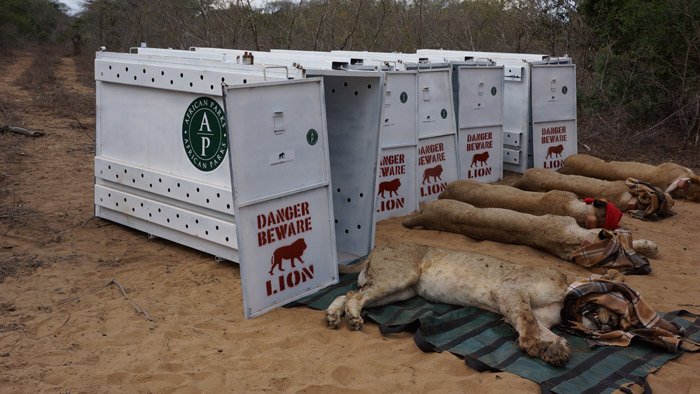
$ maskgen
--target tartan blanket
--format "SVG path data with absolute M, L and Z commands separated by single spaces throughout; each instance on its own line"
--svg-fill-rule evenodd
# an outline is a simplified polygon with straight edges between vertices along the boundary
M 630 231 L 620 229 L 613 231 L 601 230 L 598 236 L 599 240 L 590 244 L 583 246 L 579 249 L 571 253 L 570 260 L 580 266 L 590 269 L 592 272 L 602 274 L 606 272 L 610 269 L 616 269 L 622 273 L 628 275 L 642 275 L 651 273 L 651 267 L 647 258 L 637 255 L 632 246 L 633 239 Z
M 421 350 L 428 352 L 438 352 L 447 351 L 464 359 L 466 365 L 481 372 L 508 372 L 539 383 L 543 393 L 610 393 L 619 389 L 628 392 L 627 386 L 633 384 L 648 388 L 644 377 L 658 369 L 667 361 L 679 357 L 685 350 L 672 353 L 645 343 L 635 341 L 628 347 L 606 346 L 591 348 L 586 339 L 553 329 L 556 334 L 564 336 L 573 347 L 569 362 L 564 368 L 557 368 L 539 359 L 528 357 L 516 346 L 517 333 L 497 314 L 473 307 L 463 307 L 429 302 L 419 297 L 397 303 L 363 310 L 363 319 L 379 324 L 381 332 L 386 335 L 403 331 L 415 331 L 414 341 Z M 356 282 L 357 274 L 341 276 L 338 284 L 327 288 L 287 306 L 291 307 L 305 305 L 314 309 L 323 310 L 338 296 L 357 289 Z M 689 314 L 684 310 L 659 315 L 685 329 L 687 337 L 695 341 L 700 340 L 700 318 L 694 314 L 692 322 L 681 317 Z M 347 330 L 344 324 L 339 330 Z
M 685 331 L 681 326 L 676 323 L 664 320 L 645 302 L 640 294 L 630 286 L 624 283 L 598 278 L 591 278 L 575 282 L 570 285 L 564 300 L 564 304 L 562 312 L 563 327 L 573 333 L 590 338 L 599 344 L 622 346 L 629 346 L 633 339 L 638 339 L 674 353 L 681 348 L 688 350 L 698 350 L 698 344 L 683 338 Z M 619 316 L 619 321 L 615 327 L 607 327 L 603 330 L 595 324 L 586 326 L 583 322 L 584 314 L 593 307 L 602 306 L 615 313 Z
M 633 178 L 627 178 L 626 183 L 630 193 L 636 198 L 630 202 L 632 207 L 627 211 L 629 215 L 637 219 L 654 221 L 675 215 L 671 208 L 675 203 L 670 195 L 659 188 L 654 186 L 649 183 Z

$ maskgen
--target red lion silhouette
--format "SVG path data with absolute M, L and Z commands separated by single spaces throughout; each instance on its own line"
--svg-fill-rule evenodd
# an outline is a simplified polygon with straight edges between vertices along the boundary
M 485 166 L 487 161 L 489 158 L 489 153 L 490 152 L 486 151 L 484 152 L 479 154 L 475 154 L 472 159 L 472 161 L 470 167 L 471 168 L 476 164 L 478 167 L 480 162 L 482 164 L 481 165 Z
M 548 149 L 548 152 L 545 159 L 550 158 L 553 154 L 557 155 L 554 157 L 561 157 L 561 154 L 563 150 L 563 146 L 561 143 L 560 145 L 552 146 L 551 145 Z
M 398 189 L 401 185 L 400 179 L 396 178 L 391 181 L 383 182 L 382 181 L 379 185 L 379 190 L 378 195 L 381 195 L 382 198 L 385 198 L 384 192 L 388 190 L 390 194 L 389 197 L 390 197 L 395 193 L 398 197 L 398 193 L 397 191 Z
M 275 250 L 271 259 L 271 267 L 269 274 L 273 276 L 274 268 L 278 266 L 279 271 L 286 271 L 282 266 L 282 259 L 289 259 L 291 262 L 291 267 L 295 269 L 295 264 L 294 260 L 297 259 L 303 264 L 304 262 L 301 258 L 307 246 L 304 239 L 300 238 L 289 245 L 280 247 Z
M 427 168 L 424 170 L 424 174 L 422 184 L 425 184 L 426 180 L 430 183 L 430 177 L 432 176 L 434 181 L 437 181 L 438 177 L 441 181 L 441 175 L 443 171 L 443 167 L 439 164 L 436 166 L 431 168 Z

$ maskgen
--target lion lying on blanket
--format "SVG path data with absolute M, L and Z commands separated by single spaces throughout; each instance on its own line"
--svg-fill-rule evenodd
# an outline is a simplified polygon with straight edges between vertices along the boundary
M 520 266 L 491 256 L 406 243 L 398 243 L 376 247 L 364 260 L 351 266 L 341 266 L 341 272 L 360 272 L 358 279 L 358 290 L 336 298 L 326 310 L 326 321 L 329 328 L 338 328 L 344 313 L 349 329 L 360 330 L 364 324 L 361 314 L 362 308 L 384 305 L 410 298 L 417 295 L 430 301 L 458 305 L 479 307 L 503 315 L 505 319 L 519 334 L 518 345 L 529 356 L 539 358 L 556 366 L 563 366 L 569 358 L 571 346 L 565 339 L 553 333 L 550 328 L 560 323 L 562 304 L 569 284 L 578 279 L 553 268 Z M 614 270 L 605 275 L 610 279 L 618 279 L 623 276 Z
M 576 194 L 567 191 L 553 190 L 545 193 L 524 191 L 510 186 L 502 185 L 495 185 L 469 180 L 460 180 L 449 183 L 444 191 L 439 195 L 439 199 L 448 199 L 460 201 L 482 208 L 502 208 L 538 216 L 549 214 L 573 217 L 579 226 L 587 228 L 597 228 L 602 227 L 611 230 L 615 229 L 621 215 L 619 212 L 610 212 L 610 217 L 606 219 L 606 202 L 596 201 L 589 205 L 579 199 Z
M 689 169 L 674 163 L 664 163 L 657 166 L 634 162 L 621 162 L 615 161 L 607 162 L 595 157 L 583 154 L 576 154 L 566 158 L 563 165 L 557 172 L 564 174 L 578 175 L 607 180 L 624 180 L 628 178 L 636 178 L 650 183 L 670 193 L 673 198 L 683 198 L 694 201 L 700 201 L 700 178 Z
M 565 175 L 545 169 L 537 168 L 532 168 L 525 171 L 523 175 L 513 186 L 522 190 L 537 192 L 545 192 L 553 190 L 559 190 L 572 192 L 581 198 L 592 197 L 606 200 L 612 203 L 622 211 L 628 211 L 630 202 L 634 201 L 634 197 L 631 193 L 625 181 L 608 181 L 575 175 Z
M 580 228 L 572 217 L 549 215 L 539 216 L 498 208 L 477 208 L 469 204 L 453 200 L 443 199 L 426 203 L 420 213 L 403 221 L 403 225 L 410 228 L 421 226 L 425 229 L 459 233 L 478 240 L 489 240 L 507 243 L 525 245 L 548 252 L 567 261 L 571 261 L 572 253 L 580 249 L 582 245 L 596 241 L 601 230 Z M 658 251 L 656 244 L 647 240 L 633 240 L 633 250 L 647 256 L 654 256 Z

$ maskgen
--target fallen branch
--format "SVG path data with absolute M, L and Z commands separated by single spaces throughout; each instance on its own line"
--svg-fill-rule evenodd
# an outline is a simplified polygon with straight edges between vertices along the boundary
M 147 321 L 153 321 L 150 316 L 146 311 L 141 309 L 134 303 L 128 297 L 122 285 L 113 279 L 108 282 L 102 286 L 88 293 L 81 296 L 76 296 L 58 303 L 58 305 L 62 305 L 79 299 L 85 296 L 93 294 L 98 292 L 104 288 L 112 284 L 117 285 L 120 289 L 124 297 L 130 302 L 137 312 L 145 315 Z
M 0 128 L 0 132 L 10 132 L 31 137 L 40 137 L 44 135 L 44 133 L 29 130 L 24 128 L 18 127 L 9 126 L 5 126 Z

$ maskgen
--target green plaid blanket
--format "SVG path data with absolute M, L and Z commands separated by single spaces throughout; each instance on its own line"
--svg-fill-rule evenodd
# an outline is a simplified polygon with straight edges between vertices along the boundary
M 681 355 L 681 351 L 674 354 L 643 343 L 634 343 L 627 347 L 602 346 L 592 348 L 585 338 L 574 336 L 555 329 L 554 332 L 565 337 L 572 345 L 571 356 L 565 368 L 557 368 L 540 360 L 526 356 L 515 344 L 517 333 L 504 322 L 502 316 L 477 308 L 431 303 L 419 297 L 415 297 L 409 300 L 386 306 L 363 310 L 363 318 L 379 324 L 383 334 L 405 331 L 415 331 L 414 341 L 420 349 L 427 352 L 437 352 L 448 351 L 463 358 L 468 366 L 481 372 L 488 371 L 494 372 L 505 371 L 539 383 L 543 393 L 610 393 L 619 389 L 625 392 L 631 392 L 624 385 L 637 383 L 651 393 L 644 377 L 660 368 L 665 362 Z M 357 288 L 355 275 L 342 275 L 339 283 L 287 306 L 305 305 L 322 311 L 338 296 Z M 686 335 L 696 341 L 700 341 L 700 318 L 684 310 L 659 315 L 668 320 L 676 322 L 686 329 Z M 692 317 L 693 321 L 686 320 L 681 316 Z

